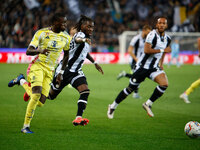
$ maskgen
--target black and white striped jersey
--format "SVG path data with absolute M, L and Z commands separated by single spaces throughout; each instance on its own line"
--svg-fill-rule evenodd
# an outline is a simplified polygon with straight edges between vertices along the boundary
M 130 43 L 131 44 L 129 45 L 134 47 L 134 50 L 133 50 L 136 57 L 139 58 L 144 52 L 144 47 L 145 39 L 142 38 L 142 34 L 141 33 L 133 37 Z M 131 58 L 133 59 L 132 56 Z
M 86 59 L 87 53 L 88 55 L 89 49 L 90 47 L 88 43 L 86 42 L 79 44 L 75 42 L 75 38 L 85 38 L 86 36 L 83 32 L 79 32 L 75 34 L 72 39 L 70 44 L 69 57 L 68 64 L 68 68 L 70 72 L 76 72 L 80 70 L 81 70 L 81 68 L 85 59 Z
M 160 36 L 157 32 L 156 30 L 152 30 L 147 36 L 145 43 L 146 42 L 151 44 L 153 49 L 164 49 L 170 45 L 171 40 L 170 36 L 168 36 L 165 32 L 165 35 L 164 36 Z M 150 69 L 159 67 L 159 62 L 162 57 L 163 53 L 147 54 L 143 53 L 141 57 L 139 59 L 136 65 L 136 69 L 140 67 L 142 67 L 146 69 Z

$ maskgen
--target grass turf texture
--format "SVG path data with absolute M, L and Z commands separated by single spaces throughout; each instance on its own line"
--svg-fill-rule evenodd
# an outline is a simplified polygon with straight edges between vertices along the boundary
M 148 99 L 157 85 L 148 79 L 142 83 L 139 91 L 142 98 L 141 100 L 133 99 L 131 95 L 124 101 L 120 104 L 115 112 L 115 116 L 113 120 L 107 119 L 107 108 L 108 104 L 112 103 L 119 92 L 128 85 L 128 79 L 124 78 L 117 81 L 116 77 L 121 70 L 129 71 L 129 65 L 102 65 L 105 74 L 103 76 L 97 72 L 93 65 L 84 65 L 83 69 L 88 81 L 91 92 L 87 108 L 84 113 L 84 117 L 87 117 L 90 121 L 87 126 L 73 126 L 72 122 L 75 117 L 77 109 L 77 101 L 79 97 L 78 92 L 74 89 L 66 87 L 55 101 L 47 101 L 43 108 L 37 107 L 36 112 L 31 124 L 31 129 L 36 133 L 32 134 L 21 134 L 20 130 L 23 124 L 27 102 L 23 102 L 23 97 L 24 89 L 18 85 L 11 88 L 6 87 L 10 79 L 17 77 L 18 73 L 26 73 L 27 64 L 0 64 L 1 75 L 0 82 L 0 139 L 0 149 L 5 150 L 26 149 L 30 150 L 51 149 L 68 149 L 115 150 L 123 150 L 127 149 L 142 150 L 153 150 L 157 149 L 174 150 L 195 150 L 200 149 L 200 139 L 191 139 L 186 136 L 183 130 L 186 123 L 192 120 L 200 121 L 200 100 L 199 89 L 197 89 L 190 95 L 191 104 L 185 104 L 178 96 L 194 81 L 200 77 L 200 70 L 199 66 L 186 65 L 179 68 L 173 66 L 169 68 L 165 65 L 165 70 L 168 76 L 169 82 L 169 87 L 166 92 L 153 106 L 154 118 L 150 118 L 142 108 L 142 103 Z

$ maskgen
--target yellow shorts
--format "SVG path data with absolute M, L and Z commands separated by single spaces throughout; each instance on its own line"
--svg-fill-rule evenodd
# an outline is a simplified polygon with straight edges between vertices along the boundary
M 46 96 L 47 97 L 48 97 L 50 88 L 50 84 L 52 81 L 53 76 L 53 72 L 49 70 L 42 65 L 37 62 L 33 64 L 32 65 L 30 69 L 30 71 L 28 75 L 28 80 L 31 84 L 31 89 L 35 86 L 41 86 L 42 88 L 42 94 Z

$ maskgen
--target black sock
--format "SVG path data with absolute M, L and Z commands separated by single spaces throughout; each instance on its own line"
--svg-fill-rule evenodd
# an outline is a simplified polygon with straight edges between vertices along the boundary
M 86 107 L 86 103 L 82 102 L 78 102 L 78 107 L 77 116 L 82 116 L 83 113 Z
M 166 86 L 157 86 L 154 91 L 150 98 L 151 101 L 154 102 L 160 97 L 161 97 L 167 88 Z
M 89 91 L 90 93 L 89 89 L 87 89 L 85 90 L 80 92 L 80 97 L 78 101 L 78 107 L 77 116 L 82 116 L 87 104 L 87 100 L 89 95 Z

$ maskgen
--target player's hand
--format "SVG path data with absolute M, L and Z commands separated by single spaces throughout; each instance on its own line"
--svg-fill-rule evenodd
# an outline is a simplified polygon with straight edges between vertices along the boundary
M 100 65 L 99 66 L 96 62 L 95 65 L 95 66 L 97 70 L 103 74 L 104 74 L 103 70 Z
M 200 54 L 198 56 L 200 59 Z
M 49 50 L 47 49 L 38 49 L 39 53 L 43 54 L 47 56 L 49 54 Z
M 164 49 L 165 54 L 166 53 L 170 53 L 171 52 L 171 48 L 169 47 L 168 47 Z
M 63 76 L 60 72 L 57 76 L 56 81 L 57 85 L 55 86 L 59 86 L 55 88 L 59 88 L 63 79 Z
M 93 44 L 91 42 L 91 39 L 87 38 L 84 39 L 86 40 L 85 43 L 86 41 L 89 45 Z
M 164 67 L 162 66 L 159 67 L 161 68 L 159 69 L 164 70 Z

